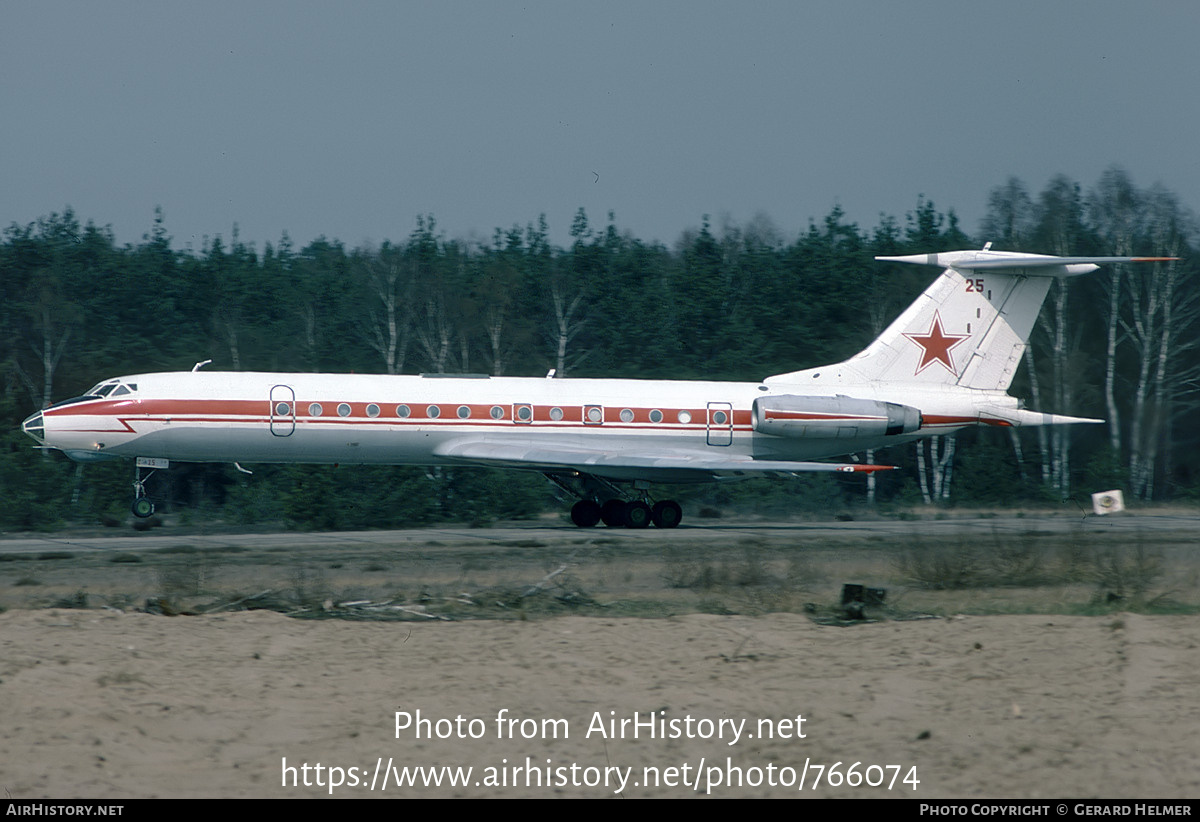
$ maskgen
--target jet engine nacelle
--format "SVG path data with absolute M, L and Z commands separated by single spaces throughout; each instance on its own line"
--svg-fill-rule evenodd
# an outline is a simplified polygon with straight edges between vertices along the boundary
M 841 396 L 820 396 L 776 395 L 757 398 L 753 404 L 753 425 L 756 432 L 786 437 L 805 438 L 844 438 L 899 435 L 915 432 L 921 427 L 922 419 L 919 409 L 894 403 Z

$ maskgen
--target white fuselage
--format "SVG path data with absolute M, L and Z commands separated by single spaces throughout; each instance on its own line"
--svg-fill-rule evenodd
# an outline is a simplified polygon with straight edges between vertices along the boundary
M 199 371 L 133 375 L 119 380 L 134 388 L 130 393 L 65 404 L 43 411 L 46 443 L 76 458 L 147 457 L 199 462 L 276 462 L 437 465 L 464 462 L 442 454 L 457 440 L 584 450 L 697 453 L 745 456 L 760 460 L 803 460 L 840 455 L 953 429 L 980 421 L 979 391 L 910 389 L 905 396 L 876 396 L 870 385 L 858 386 L 854 396 L 915 404 L 926 416 L 920 431 L 900 437 L 857 437 L 853 427 L 843 428 L 836 436 L 793 438 L 756 432 L 751 413 L 755 399 L 805 390 L 811 395 L 843 395 L 848 387 L 734 382 L 279 373 Z M 606 474 L 618 478 L 677 478 L 640 470 Z

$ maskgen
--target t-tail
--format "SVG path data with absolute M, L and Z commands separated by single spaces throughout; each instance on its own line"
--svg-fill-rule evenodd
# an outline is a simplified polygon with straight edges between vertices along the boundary
M 1095 271 L 1101 264 L 1166 261 L 1174 258 L 1140 257 L 1060 257 L 985 249 L 875 258 L 880 261 L 938 266 L 945 270 L 886 330 L 863 351 L 840 364 L 770 377 L 767 381 L 848 386 L 898 387 L 936 391 L 940 389 L 970 389 L 1002 395 L 1011 384 L 1048 291 L 1053 281 Z M 1063 422 L 1101 422 L 1021 410 L 1008 421 L 1019 424 L 1047 424 Z

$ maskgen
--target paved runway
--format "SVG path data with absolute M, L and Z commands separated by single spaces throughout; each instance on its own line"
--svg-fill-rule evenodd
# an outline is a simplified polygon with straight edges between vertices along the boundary
M 768 542 L 818 537 L 825 538 L 907 537 L 978 533 L 1068 533 L 1079 530 L 1085 533 L 1175 534 L 1194 537 L 1200 544 L 1200 514 L 1145 514 L 1127 513 L 1102 517 L 1091 515 L 992 516 L 913 520 L 872 520 L 840 522 L 727 522 L 694 519 L 676 529 L 579 528 L 553 521 L 510 523 L 488 528 L 438 527 L 399 530 L 339 532 L 208 533 L 195 529 L 158 528 L 153 531 L 83 536 L 68 534 L 0 534 L 0 554 L 40 553 L 54 550 L 75 552 L 153 550 L 189 546 L 200 549 L 236 546 L 251 549 L 352 546 L 473 545 L 501 547 L 505 544 L 533 540 L 540 542 L 594 540 L 727 541 L 755 538 Z

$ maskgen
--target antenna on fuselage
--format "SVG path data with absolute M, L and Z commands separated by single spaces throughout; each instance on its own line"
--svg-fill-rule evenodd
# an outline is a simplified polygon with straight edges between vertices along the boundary
M 196 363 L 193 368 L 191 372 L 196 372 L 206 365 L 210 364 L 212 362 L 212 358 L 204 361 Z

